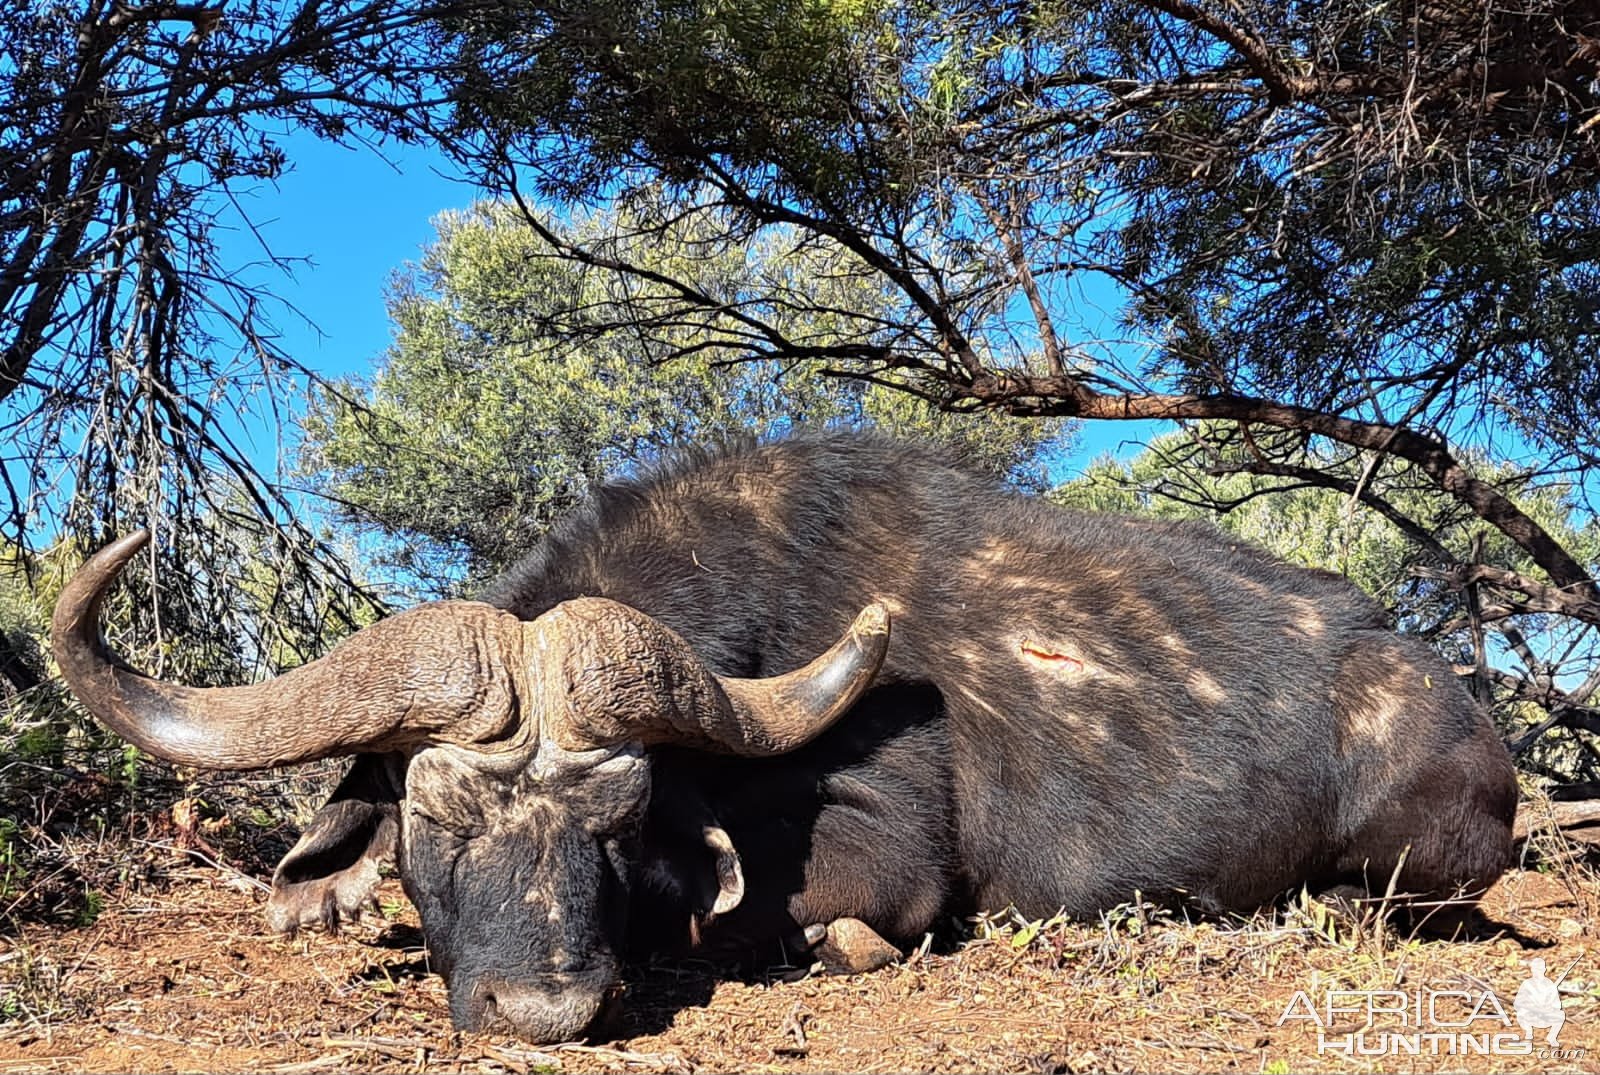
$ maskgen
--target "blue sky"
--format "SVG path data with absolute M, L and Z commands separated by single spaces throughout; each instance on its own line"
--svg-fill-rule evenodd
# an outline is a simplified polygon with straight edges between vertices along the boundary
M 408 260 L 416 260 L 433 234 L 431 219 L 442 211 L 470 204 L 475 188 L 446 174 L 447 164 L 435 151 L 411 147 L 386 147 L 387 161 L 365 148 L 345 148 L 299 132 L 282 140 L 293 168 L 274 185 L 264 184 L 238 199 L 262 238 L 258 239 L 230 207 L 222 216 L 218 236 L 222 263 L 229 267 L 247 265 L 246 278 L 294 307 L 271 312 L 284 350 L 314 370 L 329 375 L 369 372 L 391 338 L 382 294 L 389 275 Z M 266 261 L 262 241 L 277 257 L 307 260 L 294 266 L 290 277 Z
M 404 262 L 417 260 L 434 233 L 431 221 L 440 212 L 470 205 L 477 190 L 456 176 L 441 156 L 428 148 L 391 146 L 381 156 L 367 149 L 344 147 L 296 132 L 281 140 L 293 167 L 275 185 L 266 183 L 238 197 L 255 228 L 254 234 L 230 206 L 219 217 L 219 257 L 226 268 L 245 266 L 243 278 L 289 304 L 270 312 L 283 350 L 323 376 L 370 375 L 391 338 L 383 297 L 386 281 Z M 1083 464 L 1104 451 L 1127 457 L 1160 428 L 1158 423 L 1087 422 L 1076 453 L 1057 470 L 1058 477 L 1070 477 Z M 292 444 L 293 432 L 274 430 L 252 447 L 266 458 L 276 451 L 279 434 Z M 275 256 L 297 260 L 289 277 L 266 260 L 263 241 Z

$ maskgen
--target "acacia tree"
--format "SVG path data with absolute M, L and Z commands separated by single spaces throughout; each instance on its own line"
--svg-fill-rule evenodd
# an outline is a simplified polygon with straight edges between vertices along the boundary
M 0 532 L 24 554 L 23 570 L 39 585 L 37 551 L 65 537 L 86 548 L 141 524 L 157 529 L 151 557 L 184 574 L 205 563 L 219 582 L 209 595 L 197 587 L 153 590 L 135 606 L 147 628 L 196 637 L 214 654 L 231 653 L 240 635 L 285 629 L 256 647 L 264 655 L 333 608 L 346 621 L 345 596 L 359 591 L 335 550 L 300 521 L 262 452 L 241 441 L 240 411 L 270 424 L 310 374 L 275 345 L 271 297 L 241 283 L 212 242 L 219 214 L 239 192 L 270 182 L 288 166 L 281 134 L 297 127 L 347 142 L 419 139 L 432 128 L 441 101 L 440 16 L 471 4 L 403 4 L 389 0 L 149 2 L 138 0 L 21 0 L 0 13 L 0 415 Z M 264 620 L 234 585 L 255 558 L 282 580 Z M 20 667 L 21 650 L 0 646 L 0 666 Z
M 694 349 L 700 338 L 698 325 L 637 331 L 659 304 L 674 305 L 674 294 L 647 280 L 620 287 L 614 275 L 586 270 L 527 227 L 511 206 L 486 204 L 438 219 L 438 237 L 418 263 L 395 275 L 388 302 L 396 338 L 370 385 L 345 384 L 319 394 L 306 421 L 303 464 L 345 523 L 378 536 L 377 557 L 429 597 L 466 594 L 531 550 L 545 531 L 603 479 L 649 462 L 672 446 L 802 425 L 867 425 L 936 441 L 980 466 L 1037 489 L 1043 488 L 1042 454 L 1061 448 L 1066 424 L 952 418 L 911 397 L 882 387 L 815 377 L 812 362 L 739 362 L 728 368 Z M 612 252 L 730 303 L 778 285 L 806 295 L 805 311 L 772 311 L 788 333 L 822 346 L 870 314 L 879 294 L 851 294 L 862 280 L 833 272 L 841 253 L 809 244 L 799 250 L 776 235 L 755 249 L 728 243 L 701 218 L 654 233 L 644 248 L 614 238 L 662 208 L 642 198 L 623 208 L 549 227 L 563 245 L 603 240 Z
M 1503 690 L 1544 706 L 1549 726 L 1594 723 L 1600 593 L 1589 564 L 1510 495 L 1531 468 L 1490 466 L 1519 454 L 1582 497 L 1598 456 L 1595 275 L 1600 249 L 1595 176 L 1600 133 L 1600 13 L 1593 4 L 1539 0 L 1509 8 L 1452 1 L 1398 3 L 1138 0 L 1112 5 L 1081 2 L 778 0 L 761 4 L 561 4 L 530 0 L 461 26 L 468 75 L 459 104 L 481 173 L 520 199 L 531 227 L 549 234 L 545 208 L 660 187 L 676 198 L 679 215 L 715 214 L 737 240 L 781 229 L 849 251 L 847 271 L 890 295 L 876 318 L 825 344 L 795 338 L 772 313 L 806 301 L 785 286 L 730 303 L 591 241 L 564 245 L 573 261 L 671 292 L 637 327 L 697 325 L 695 348 L 732 358 L 808 356 L 866 382 L 890 381 L 949 410 L 1100 419 L 1162 419 L 1194 426 L 1189 465 L 1339 491 L 1397 519 L 1410 518 L 1374 484 L 1378 474 L 1439 492 L 1526 554 L 1527 570 L 1510 571 L 1409 531 L 1425 551 L 1421 567 L 1472 593 L 1484 628 L 1514 631 L 1525 616 L 1557 615 L 1580 627 L 1588 676 L 1520 676 Z M 1084 314 L 1097 301 L 1118 307 L 1116 320 Z

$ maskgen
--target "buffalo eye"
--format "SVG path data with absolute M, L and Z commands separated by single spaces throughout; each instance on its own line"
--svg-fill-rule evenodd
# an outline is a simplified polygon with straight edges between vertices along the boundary
M 438 830 L 462 840 L 473 840 L 483 835 L 484 827 L 480 819 L 455 817 L 443 818 L 432 813 L 423 805 L 410 801 L 407 808 L 411 817 L 430 828 Z

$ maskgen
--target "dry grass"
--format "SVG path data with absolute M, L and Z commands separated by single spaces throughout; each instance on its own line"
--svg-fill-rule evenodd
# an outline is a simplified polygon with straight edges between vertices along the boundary
M 1557 874 L 1517 870 L 1490 894 L 1482 920 L 1461 940 L 1425 940 L 1396 934 L 1369 916 L 1302 897 L 1276 912 L 1238 921 L 1185 923 L 1135 905 L 1092 923 L 1018 924 L 997 916 L 979 924 L 976 939 L 948 954 L 921 952 L 877 973 L 847 977 L 738 979 L 692 963 L 634 968 L 623 1018 L 609 1042 L 538 1049 L 504 1037 L 456 1033 L 450 1026 L 443 983 L 428 971 L 413 911 L 392 881 L 384 887 L 385 915 L 338 936 L 308 935 L 289 941 L 264 932 L 258 883 L 243 875 L 201 864 L 172 842 L 152 848 L 160 884 L 138 879 L 113 893 L 92 925 L 32 924 L 0 947 L 0 1071 L 67 1071 L 795 1071 L 1368 1070 L 1372 1071 L 1596 1069 L 1600 1056 L 1600 881 L 1570 862 Z M 1320 998 L 1326 988 L 1494 990 L 1508 1010 L 1533 954 L 1557 970 L 1577 961 L 1562 987 L 1568 1020 L 1561 1044 L 1588 1057 L 1558 1063 L 1534 1056 L 1356 1057 L 1318 1054 L 1314 1028 L 1278 1020 L 1297 989 Z

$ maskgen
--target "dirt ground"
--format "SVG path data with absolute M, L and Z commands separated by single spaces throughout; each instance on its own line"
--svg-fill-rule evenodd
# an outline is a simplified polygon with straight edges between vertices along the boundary
M 1525 870 L 1509 875 L 1485 900 L 1485 915 L 1464 940 L 1412 939 L 1311 899 L 1240 921 L 1184 924 L 1135 905 L 1092 924 L 980 924 L 976 938 L 950 953 L 917 953 L 880 972 L 846 977 L 738 978 L 698 964 L 632 968 L 620 1025 L 611 1041 L 536 1048 L 514 1039 L 452 1031 L 441 978 L 429 973 L 414 912 L 392 881 L 383 890 L 383 913 L 336 936 L 309 934 L 288 941 L 264 930 L 259 884 L 229 871 L 188 866 L 175 870 L 164 891 L 114 900 L 85 928 L 30 927 L 0 944 L 0 1071 L 909 1071 L 1253 1071 L 1600 1070 L 1600 884 Z M 1558 976 L 1566 1019 L 1555 1055 L 1539 1039 L 1522 1055 L 1451 1054 L 1448 1049 L 1524 1047 L 1512 1002 L 1536 955 Z

